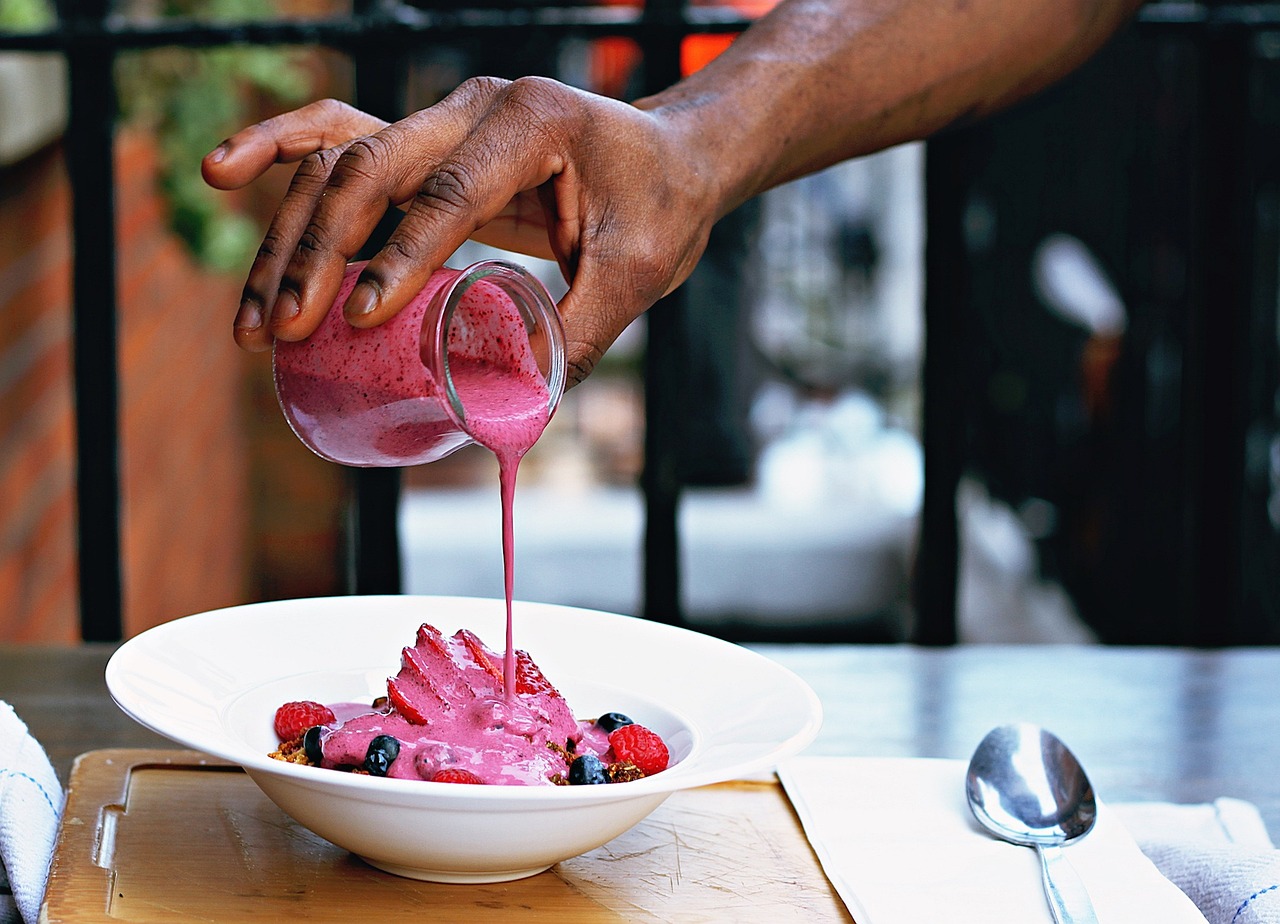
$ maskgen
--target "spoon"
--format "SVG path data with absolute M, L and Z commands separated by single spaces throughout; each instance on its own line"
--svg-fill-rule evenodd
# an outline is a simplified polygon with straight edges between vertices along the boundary
M 968 804 L 978 822 L 997 837 L 1018 845 L 1035 847 L 1040 858 L 1044 889 L 1056 924 L 1098 924 L 1086 887 L 1061 850 L 1088 833 L 1095 824 L 1097 807 L 1093 789 L 1084 771 L 1072 752 L 1055 735 L 1034 725 L 1021 723 L 997 727 L 987 734 L 974 752 L 965 778 Z

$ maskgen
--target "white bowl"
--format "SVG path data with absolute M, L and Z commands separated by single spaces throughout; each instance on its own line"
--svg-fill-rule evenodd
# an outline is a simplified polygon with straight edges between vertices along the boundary
M 822 711 L 813 691 L 790 671 L 752 651 L 697 633 L 625 616 L 553 605 L 521 602 L 515 605 L 515 645 L 529 652 L 580 718 L 619 710 L 664 736 L 673 760 L 666 771 L 634 782 L 591 786 L 471 786 L 369 777 L 285 763 L 267 757 L 276 744 L 271 724 L 276 707 L 289 700 L 366 701 L 384 693 L 386 678 L 397 672 L 401 648 L 413 644 L 418 625 L 429 621 L 447 635 L 467 627 L 500 651 L 506 637 L 503 600 L 414 596 L 357 597 L 351 596 L 260 603 L 201 613 L 158 626 L 126 642 L 109 661 L 105 680 L 115 701 L 131 718 L 178 743 L 239 764 L 271 800 L 302 825 L 386 871 L 415 878 L 448 882 L 494 882 L 522 878 L 603 844 L 646 817 L 673 792 L 764 771 L 809 744 L 819 729 Z

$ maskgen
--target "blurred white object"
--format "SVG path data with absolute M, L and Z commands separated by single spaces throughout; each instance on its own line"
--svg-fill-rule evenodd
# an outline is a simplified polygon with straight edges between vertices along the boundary
M 1033 282 L 1038 295 L 1047 307 L 1064 320 L 1098 336 L 1119 336 L 1127 328 L 1127 315 L 1121 297 L 1092 251 L 1082 241 L 1072 236 L 1060 233 L 1047 236 L 1036 250 L 1032 265 Z
M 30 734 L 27 727 L 8 703 L 0 700 L 0 886 L 0 922 L 21 921 L 34 924 L 38 919 L 63 806 L 63 793 L 55 773 L 42 747 Z
M 733 619 L 754 625 L 811 625 L 878 613 L 903 598 L 916 517 L 847 499 L 832 498 L 825 505 L 799 507 L 775 500 L 756 489 L 687 490 L 679 510 L 683 604 L 692 625 L 712 625 Z M 637 489 L 605 488 L 568 492 L 538 485 L 520 486 L 515 499 L 516 595 L 521 599 L 565 604 L 625 613 L 639 612 L 644 503 Z M 501 596 L 502 588 L 499 499 L 496 483 L 492 488 L 408 491 L 402 501 L 400 518 L 406 592 Z
M 66 64 L 61 54 L 2 53 L 0 57 L 0 167 L 16 163 L 61 135 L 66 125 Z
M 1056 583 L 1044 580 L 1039 576 L 1037 556 L 1030 531 L 1022 518 L 1008 506 L 991 498 L 980 484 L 965 479 L 957 492 L 957 510 L 961 532 L 960 573 L 957 600 L 957 616 L 959 640 L 968 643 L 1090 643 L 1098 640 L 1092 630 L 1081 621 L 1067 593 Z

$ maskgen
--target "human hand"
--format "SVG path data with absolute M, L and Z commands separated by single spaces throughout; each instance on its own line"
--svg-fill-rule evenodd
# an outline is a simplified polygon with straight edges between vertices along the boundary
M 243 187 L 276 163 L 301 161 L 249 273 L 235 325 L 236 342 L 252 352 L 268 349 L 273 339 L 302 340 L 315 329 L 334 301 L 346 264 L 355 257 L 389 205 L 408 207 L 399 227 L 369 263 L 345 306 L 346 317 L 355 327 L 373 327 L 395 315 L 422 287 L 430 276 L 468 237 L 509 250 L 557 260 L 570 286 L 559 307 L 565 323 L 570 384 L 583 380 L 623 329 L 654 302 L 684 281 L 701 255 L 718 208 L 706 185 L 712 172 L 699 163 L 680 120 L 581 91 L 545 78 L 470 79 L 438 104 L 391 125 L 334 100 L 320 101 L 246 128 L 219 145 L 201 164 L 205 180 L 221 190 Z

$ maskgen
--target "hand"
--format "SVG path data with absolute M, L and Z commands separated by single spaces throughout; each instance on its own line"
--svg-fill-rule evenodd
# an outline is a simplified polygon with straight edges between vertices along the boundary
M 570 288 L 559 305 L 565 324 L 571 385 L 585 378 L 622 330 L 658 299 L 685 281 L 702 252 L 719 207 L 705 186 L 712 171 L 701 168 L 678 120 L 536 77 L 510 81 L 480 77 L 466 82 L 441 102 L 391 125 L 334 100 L 318 102 L 243 129 L 206 156 L 202 166 L 206 181 L 222 190 L 243 187 L 276 163 L 302 161 L 251 268 L 235 323 L 236 342 L 251 351 L 268 349 L 274 337 L 297 341 L 312 333 L 333 302 L 346 264 L 354 258 L 389 205 L 408 208 L 398 228 L 364 271 L 345 308 L 350 324 L 371 328 L 395 315 L 422 287 L 428 278 L 467 238 L 558 262 Z

